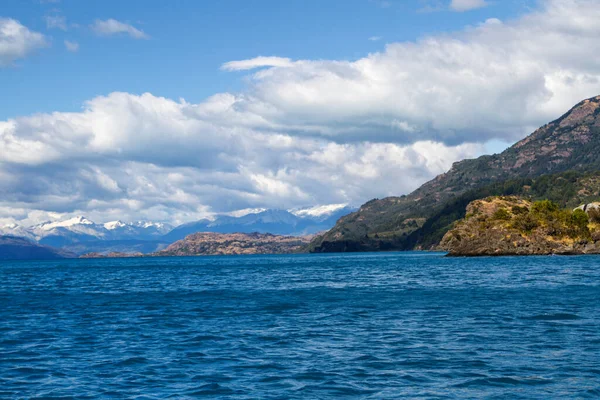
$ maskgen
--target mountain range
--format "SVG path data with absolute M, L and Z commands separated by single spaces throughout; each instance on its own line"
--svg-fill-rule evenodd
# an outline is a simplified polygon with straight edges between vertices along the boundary
M 140 240 L 158 240 L 173 228 L 167 224 L 142 221 L 131 223 L 124 223 L 120 221 L 115 221 L 103 224 L 98 224 L 82 216 L 66 219 L 68 220 L 47 222 L 29 227 L 25 227 L 14 224 L 0 228 L 0 234 L 27 238 L 41 244 L 56 247 L 62 247 L 73 243 L 99 241 Z
M 180 240 L 193 233 L 200 232 L 227 233 L 268 233 L 276 235 L 297 236 L 302 236 L 314 234 L 327 230 L 334 226 L 339 218 L 357 209 L 344 205 L 334 205 L 332 206 L 325 206 L 302 210 L 266 210 L 256 213 L 250 213 L 239 217 L 223 215 L 211 220 L 206 219 L 178 226 L 165 235 L 163 239 L 169 242 Z
M 49 246 L 67 251 L 75 254 L 120 252 L 121 253 L 150 253 L 162 250 L 172 243 L 192 234 L 200 232 L 225 233 L 269 233 L 277 235 L 298 236 L 310 235 L 330 229 L 340 217 L 357 209 L 341 204 L 294 210 L 257 210 L 241 216 L 227 215 L 218 215 L 212 218 L 184 224 L 174 228 L 169 224 L 144 221 L 129 223 L 115 221 L 99 224 L 81 216 L 59 221 L 46 222 L 29 227 L 13 224 L 0 228 L 0 236 L 8 237 L 23 238 L 43 246 Z
M 312 240 L 309 251 L 323 252 L 389 250 L 403 250 L 434 247 L 455 222 L 464 216 L 466 206 L 470 201 L 490 195 L 523 194 L 554 196 L 560 202 L 567 204 L 582 193 L 586 193 L 593 197 L 597 192 L 600 167 L 600 95 L 580 102 L 560 118 L 540 128 L 502 153 L 456 162 L 448 172 L 438 176 L 406 196 L 374 199 L 361 206 L 359 210 L 341 218 L 330 231 Z M 549 182 L 561 188 L 562 192 L 545 187 Z M 532 185 L 536 187 L 536 193 L 531 192 Z M 580 192 L 573 191 L 577 187 Z

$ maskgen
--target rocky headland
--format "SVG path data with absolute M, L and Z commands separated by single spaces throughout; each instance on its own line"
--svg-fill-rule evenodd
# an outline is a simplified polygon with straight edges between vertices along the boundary
M 543 255 L 600 254 L 600 211 L 597 203 L 587 204 L 572 211 L 568 209 L 561 209 L 557 204 L 547 200 L 534 202 L 513 196 L 500 196 L 473 201 L 467 206 L 466 217 L 455 224 L 454 228 L 447 232 L 440 243 L 440 248 L 447 251 L 450 256 L 489 256 L 512 255 Z

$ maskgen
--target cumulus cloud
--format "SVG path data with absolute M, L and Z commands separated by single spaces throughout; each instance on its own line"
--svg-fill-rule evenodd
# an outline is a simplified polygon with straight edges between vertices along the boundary
M 58 213 L 81 213 L 104 220 L 125 215 L 135 218 L 170 219 L 179 222 L 204 216 L 209 212 L 225 212 L 251 207 L 289 208 L 317 204 L 360 202 L 372 196 L 385 196 L 414 189 L 420 180 L 428 179 L 448 168 L 457 159 L 481 152 L 480 146 L 471 144 L 452 146 L 426 141 L 406 145 L 374 143 L 340 144 L 316 138 L 306 138 L 273 131 L 261 121 L 227 124 L 220 121 L 224 99 L 213 98 L 202 104 L 192 104 L 146 94 L 138 96 L 125 93 L 114 93 L 89 101 L 82 112 L 42 114 L 5 121 L 0 126 L 0 170 L 8 177 L 0 180 L 0 207 L 39 210 Z
M 65 40 L 64 43 L 65 46 L 68 51 L 73 52 L 77 52 L 79 49 L 79 43 L 78 43 L 74 41 Z
M 600 10 L 595 0 L 550 0 L 542 4 L 544 8 L 513 21 L 488 20 L 479 25 L 454 34 L 425 37 L 416 42 L 393 43 L 386 46 L 385 50 L 354 61 L 298 60 L 283 68 L 262 69 L 251 76 L 253 83 L 250 92 L 236 99 L 236 109 L 260 114 L 276 126 L 292 127 L 298 134 L 318 136 L 337 141 L 385 141 L 401 143 L 411 142 L 418 138 L 439 141 L 449 144 L 497 138 L 516 140 L 535 127 L 559 115 L 579 100 L 600 93 L 599 25 L 595 22 L 600 16 Z M 403 121 L 414 129 L 398 129 L 394 121 Z
M 371 198 L 406 193 L 445 170 L 456 160 L 481 154 L 488 140 L 512 142 L 559 115 L 580 100 L 600 94 L 600 30 L 597 0 L 548 0 L 540 9 L 511 22 L 492 19 L 458 33 L 425 37 L 418 41 L 389 44 L 384 50 L 354 61 L 260 58 L 225 64 L 223 69 L 249 71 L 250 85 L 240 93 L 219 93 L 197 104 L 144 94 L 114 93 L 89 100 L 81 112 L 41 114 L 0 121 L 0 218 L 11 218 L 11 213 L 29 221 L 47 213 L 83 213 L 99 222 L 124 216 L 183 222 L 214 212 L 227 212 L 249 208 L 293 208 L 320 204 L 361 203 Z
M 97 35 L 104 36 L 108 36 L 125 34 L 135 39 L 149 39 L 149 36 L 141 30 L 138 29 L 131 25 L 114 19 L 101 20 L 97 19 L 90 27 Z
M 468 11 L 488 6 L 490 4 L 485 0 L 452 0 L 450 6 L 452 10 L 460 12 Z
M 18 21 L 13 19 L 0 17 L 0 67 L 9 65 L 18 59 L 23 58 L 36 50 L 46 46 L 47 42 L 44 36 L 40 33 L 29 30 Z
M 293 65 L 292 61 L 288 58 L 276 57 L 268 57 L 260 56 L 255 58 L 246 60 L 228 62 L 222 65 L 221 69 L 229 71 L 236 71 L 249 70 L 264 67 L 288 67 Z

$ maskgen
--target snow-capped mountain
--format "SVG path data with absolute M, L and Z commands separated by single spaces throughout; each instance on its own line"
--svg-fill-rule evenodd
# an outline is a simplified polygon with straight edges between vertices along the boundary
M 62 221 L 45 222 L 29 228 L 28 230 L 39 243 L 42 244 L 57 247 L 62 247 L 67 244 L 75 242 L 95 240 L 102 240 L 106 238 L 107 233 L 102 225 L 98 225 L 83 216 L 78 216 Z
M 49 231 L 56 228 L 68 228 L 79 229 L 86 226 L 95 226 L 95 223 L 82 216 L 78 216 L 64 221 L 45 222 L 36 226 L 38 228 L 42 230 Z
M 220 215 L 181 225 L 174 228 L 167 224 L 148 221 L 124 222 L 119 220 L 98 224 L 82 216 L 73 217 L 65 220 L 45 222 L 31 227 L 25 227 L 13 224 L 0 227 L 0 235 L 28 238 L 43 245 L 65 249 L 80 254 L 92 251 L 96 252 L 119 251 L 124 252 L 130 251 L 151 252 L 161 248 L 190 234 L 200 232 L 231 233 L 250 233 L 254 232 L 296 236 L 312 234 L 330 229 L 340 217 L 356 210 L 343 204 L 292 210 L 279 210 L 251 209 Z
M 113 221 L 109 222 L 103 224 L 104 228 L 111 231 L 126 227 L 128 225 L 118 220 L 117 221 Z
M 101 241 L 123 241 L 127 240 L 148 241 L 156 241 L 173 228 L 167 224 L 145 221 L 139 221 L 131 223 L 125 223 L 121 221 L 114 221 L 102 224 L 98 224 L 82 216 L 77 216 L 66 220 L 46 222 L 26 228 L 15 224 L 8 225 L 0 229 L 0 234 L 28 238 L 36 241 L 41 244 L 56 247 L 64 247 L 76 244 Z
M 103 224 L 104 229 L 109 232 L 109 239 L 114 240 L 134 239 L 141 240 L 156 240 L 170 231 L 173 227 L 167 224 L 148 221 L 138 221 L 130 223 L 125 223 L 121 221 L 113 221 Z
M 190 234 L 200 232 L 231 233 L 249 233 L 254 232 L 296 236 L 314 234 L 329 229 L 334 226 L 340 217 L 356 210 L 346 205 L 335 205 L 333 206 L 324 206 L 298 210 L 266 210 L 254 213 L 248 213 L 238 217 L 227 215 L 218 216 L 212 220 L 205 219 L 181 225 L 175 228 L 164 237 L 165 241 L 172 242 L 182 239 Z
M 17 224 L 8 224 L 0 227 L 0 236 L 10 236 L 26 238 L 31 240 L 35 239 L 34 235 L 29 231 L 29 229 L 24 227 Z

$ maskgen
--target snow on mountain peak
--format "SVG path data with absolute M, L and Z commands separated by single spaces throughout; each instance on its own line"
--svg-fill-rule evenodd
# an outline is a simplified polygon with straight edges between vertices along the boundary
M 246 208 L 248 209 L 243 209 L 226 213 L 222 215 L 240 218 L 241 217 L 251 214 L 258 214 L 268 210 L 264 208 Z
M 144 221 L 137 221 L 130 224 L 129 225 L 137 227 L 146 229 L 149 228 L 155 228 L 159 230 L 169 228 L 169 225 L 160 222 Z
M 126 224 L 119 220 L 115 221 L 108 222 L 103 224 L 104 228 L 108 230 L 113 230 L 119 228 L 125 227 L 126 225 Z
M 294 210 L 290 210 L 291 213 L 299 217 L 318 217 L 328 215 L 333 213 L 348 206 L 348 204 L 333 204 L 329 205 L 322 205 L 304 209 Z
M 43 230 L 50 230 L 61 227 L 65 228 L 72 227 L 78 225 L 93 225 L 95 223 L 82 216 L 77 216 L 64 221 L 50 222 L 42 223 L 39 227 Z

